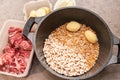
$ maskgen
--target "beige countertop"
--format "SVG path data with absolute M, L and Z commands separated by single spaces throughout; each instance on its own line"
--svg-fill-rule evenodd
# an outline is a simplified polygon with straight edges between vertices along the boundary
M 103 18 L 108 25 L 112 32 L 113 33 L 118 37 L 120 38 L 120 0 L 76 0 L 77 4 L 77 6 L 89 9 L 93 11 Z M 3 24 L 6 20 L 11 19 L 23 20 L 23 16 L 24 16 L 22 9 L 23 11 L 23 5 L 27 2 L 32 0 L 0 0 L 0 27 L 1 25 L 0 30 Z M 23 78 L 17 78 L 9 76 L 4 75 L 0 75 L 0 80 L 64 80 L 62 79 L 57 77 L 48 72 L 40 65 L 38 60 L 37 60 L 35 55 L 34 54 L 33 62 L 31 67 L 30 72 L 27 77 Z M 103 71 L 94 77 L 86 80 L 120 80 L 120 64 L 112 64 L 108 66 L 103 70 Z M 55 0 L 49 0 L 54 4 L 57 1 Z M 117 49 L 115 48 L 113 52 L 115 54 L 117 53 Z

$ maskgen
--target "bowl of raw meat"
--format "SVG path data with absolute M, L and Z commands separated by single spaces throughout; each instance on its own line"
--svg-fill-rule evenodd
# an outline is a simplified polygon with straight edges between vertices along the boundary
M 25 22 L 16 20 L 7 20 L 4 24 L 0 32 L 0 74 L 9 75 L 17 77 L 23 77 L 27 76 L 28 73 L 31 65 L 33 54 L 32 44 L 31 41 L 26 38 L 22 35 L 23 29 Z
M 47 16 L 43 17 L 30 17 L 26 24 L 25 25 L 23 32 L 24 36 L 28 37 L 30 31 L 33 25 L 36 23 L 38 24 L 38 28 L 37 29 L 33 35 L 33 43 L 36 55 L 43 67 L 51 73 L 59 77 L 66 79 L 86 79 L 91 77 L 94 76 L 100 72 L 107 66 L 109 61 L 110 61 L 112 54 L 113 45 L 118 45 L 120 50 L 120 39 L 113 35 L 109 28 L 103 19 L 101 18 L 95 13 L 89 10 L 83 8 L 73 7 L 66 7 L 68 8 L 64 8 L 58 9 L 48 14 Z M 118 62 L 116 63 L 120 63 L 120 56 L 118 52 Z

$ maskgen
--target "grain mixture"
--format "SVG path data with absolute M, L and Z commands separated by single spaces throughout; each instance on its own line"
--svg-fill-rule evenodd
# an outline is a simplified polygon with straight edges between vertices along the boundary
M 94 65 L 98 57 L 99 53 L 99 46 L 98 42 L 94 43 L 94 44 L 89 42 L 86 38 L 84 34 L 86 30 L 89 30 L 95 33 L 90 27 L 85 27 L 87 26 L 83 24 L 80 29 L 79 31 L 75 32 L 71 32 L 67 30 L 66 31 L 66 27 L 67 23 L 54 30 L 49 36 L 48 39 L 45 40 L 44 49 L 43 47 L 44 55 L 48 64 L 52 69 L 61 74 L 63 74 L 67 76 L 75 76 L 83 74 L 91 69 Z

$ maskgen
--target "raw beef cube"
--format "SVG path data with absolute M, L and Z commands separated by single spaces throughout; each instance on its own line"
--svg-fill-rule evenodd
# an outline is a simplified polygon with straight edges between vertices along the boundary
M 21 49 L 26 50 L 31 50 L 32 48 L 32 46 L 30 42 L 25 40 L 23 40 L 20 44 Z
M 9 37 L 11 37 L 15 35 L 17 33 L 22 33 L 22 29 L 13 27 L 10 27 L 8 31 Z
M 8 41 L 13 45 L 15 41 L 22 39 L 22 33 L 17 33 L 13 36 L 8 38 Z

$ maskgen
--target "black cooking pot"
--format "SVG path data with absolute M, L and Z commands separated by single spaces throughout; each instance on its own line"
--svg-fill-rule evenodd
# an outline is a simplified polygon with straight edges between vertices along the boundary
M 42 18 L 37 18 L 31 17 L 27 22 L 24 28 L 23 33 L 27 38 L 29 33 L 34 23 L 37 23 L 38 25 L 38 27 L 36 31 L 33 36 L 34 41 L 33 39 L 32 44 L 33 42 L 35 52 L 38 59 L 44 68 L 53 74 L 59 77 L 61 77 L 65 79 L 84 79 L 89 78 L 97 74 L 106 67 L 111 58 L 112 54 L 113 45 L 118 45 L 119 49 L 118 58 L 118 62 L 116 63 L 120 63 L 120 39 L 114 36 L 111 32 L 109 28 L 105 22 L 99 16 L 93 12 L 92 11 L 81 8 L 73 7 L 66 7 L 68 8 L 63 8 L 52 12 L 46 16 Z M 63 75 L 58 73 L 49 67 L 45 59 L 43 51 L 44 42 L 45 40 L 51 32 L 61 25 L 65 23 L 73 20 L 77 21 L 81 23 L 83 23 L 91 27 L 96 33 L 98 37 L 100 46 L 99 52 L 99 56 L 97 61 L 96 63 L 91 70 L 82 75 L 78 76 L 76 76 L 72 77 Z

